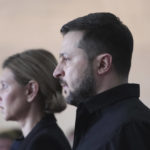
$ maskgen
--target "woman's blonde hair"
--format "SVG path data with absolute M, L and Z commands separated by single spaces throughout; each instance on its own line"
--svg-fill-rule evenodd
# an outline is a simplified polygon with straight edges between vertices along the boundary
M 4 62 L 2 67 L 5 68 L 9 68 L 14 73 L 16 81 L 22 85 L 26 85 L 30 80 L 35 80 L 39 85 L 39 89 L 38 93 L 37 98 L 39 98 L 41 105 L 44 109 L 44 111 L 53 113 L 58 112 L 60 112 L 65 109 L 66 105 L 65 101 L 61 95 L 61 87 L 58 80 L 53 77 L 53 72 L 57 64 L 57 62 L 54 56 L 49 51 L 42 49 L 31 49 L 25 51 L 21 53 L 18 53 L 7 58 Z

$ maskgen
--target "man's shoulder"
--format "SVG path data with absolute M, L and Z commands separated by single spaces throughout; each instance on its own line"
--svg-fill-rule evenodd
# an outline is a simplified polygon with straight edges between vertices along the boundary
M 131 98 L 112 105 L 102 110 L 99 116 L 95 122 L 88 130 L 83 138 L 80 142 L 80 147 L 81 145 L 82 149 L 87 148 L 94 145 L 95 143 L 95 147 L 101 147 L 108 144 L 108 143 L 112 143 L 111 144 L 116 142 L 114 139 L 120 138 L 123 133 L 128 133 L 128 130 L 132 130 L 133 127 L 137 132 L 132 132 L 134 137 L 139 131 L 139 134 L 146 138 L 146 133 L 150 136 L 150 112 L 149 110 L 139 99 L 135 98 Z M 137 131 L 140 126 L 141 130 Z

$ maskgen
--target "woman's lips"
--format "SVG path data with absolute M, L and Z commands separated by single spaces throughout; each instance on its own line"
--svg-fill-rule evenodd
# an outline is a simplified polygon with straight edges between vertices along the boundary
M 0 108 L 0 109 L 4 109 L 1 105 Z

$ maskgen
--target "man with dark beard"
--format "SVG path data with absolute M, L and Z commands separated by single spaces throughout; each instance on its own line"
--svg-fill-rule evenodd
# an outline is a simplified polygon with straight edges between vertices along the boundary
M 95 13 L 75 19 L 66 24 L 60 29 L 64 37 L 60 54 L 60 60 L 53 74 L 55 77 L 60 79 L 63 90 L 64 97 L 68 103 L 77 106 L 77 111 L 73 149 L 76 150 L 150 150 L 150 111 L 139 99 L 139 84 L 129 84 L 128 79 L 131 63 L 133 47 L 133 37 L 127 26 L 126 26 L 114 15 L 110 13 Z

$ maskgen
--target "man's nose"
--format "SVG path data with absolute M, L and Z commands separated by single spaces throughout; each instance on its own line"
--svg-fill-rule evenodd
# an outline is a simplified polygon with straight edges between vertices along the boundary
M 57 65 L 53 73 L 53 76 L 56 78 L 62 77 L 66 74 L 65 73 L 63 69 L 60 65 Z

